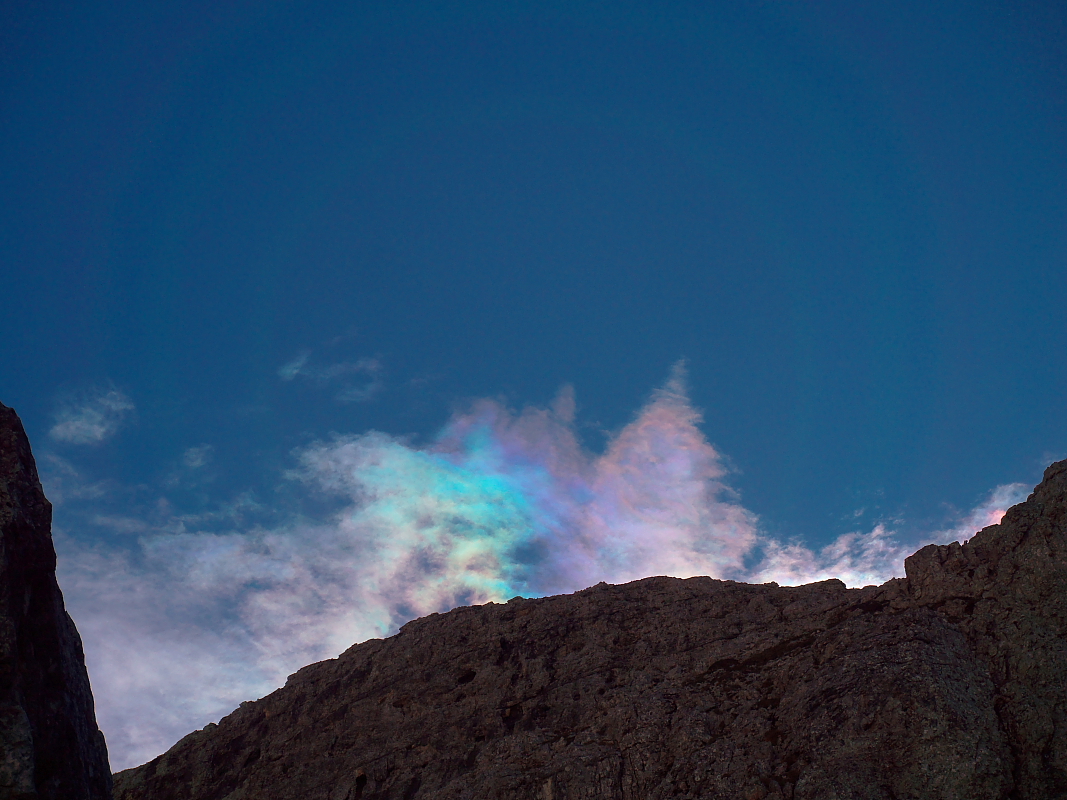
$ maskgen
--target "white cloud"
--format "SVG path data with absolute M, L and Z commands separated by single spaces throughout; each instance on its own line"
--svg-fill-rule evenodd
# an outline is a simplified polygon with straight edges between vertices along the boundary
M 912 537 L 905 542 L 883 524 L 877 524 L 871 531 L 846 533 L 827 546 L 814 550 L 798 542 L 785 543 L 765 536 L 760 537 L 762 557 L 745 580 L 757 583 L 773 581 L 783 585 L 797 585 L 836 577 L 852 587 L 883 583 L 891 578 L 904 576 L 904 559 L 926 543 L 945 544 L 954 541 L 963 542 L 985 527 L 999 523 L 1008 508 L 1026 499 L 1029 487 L 1021 482 L 997 486 L 978 506 L 964 514 L 958 514 L 956 522 L 949 528 L 931 532 L 920 540 Z
M 63 536 L 56 537 L 61 556 L 60 577 L 68 607 L 81 633 L 95 698 L 98 721 L 107 739 L 112 768 L 118 770 L 144 762 L 164 751 L 184 735 L 236 707 L 241 701 L 260 696 L 275 686 L 254 664 L 255 648 L 246 633 L 228 624 L 204 598 L 197 597 L 195 583 L 167 578 L 165 565 L 141 562 L 123 551 L 84 547 Z
M 56 441 L 82 445 L 100 443 L 114 435 L 135 407 L 132 401 L 120 391 L 113 389 L 96 395 L 79 403 L 66 405 L 56 416 L 56 421 L 48 435 Z
M 932 536 L 932 541 L 942 544 L 954 541 L 964 542 L 976 532 L 986 527 L 1000 522 L 1006 510 L 1012 506 L 1024 501 L 1027 497 L 1031 487 L 1023 483 L 1012 483 L 996 487 L 983 502 L 965 514 L 957 516 L 959 521 L 950 528 L 938 531 Z
M 72 501 L 98 500 L 108 495 L 114 488 L 111 482 L 106 480 L 90 481 L 69 461 L 53 453 L 44 452 L 38 459 L 41 479 L 49 499 L 56 506 Z
M 113 533 L 124 535 L 154 533 L 153 526 L 141 518 L 119 515 L 105 515 L 101 514 L 93 517 L 91 521 L 94 526 L 105 529 Z

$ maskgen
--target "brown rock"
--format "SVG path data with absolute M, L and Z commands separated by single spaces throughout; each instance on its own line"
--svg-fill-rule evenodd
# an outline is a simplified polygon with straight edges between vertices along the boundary
M 808 799 L 995 798 L 1067 798 L 1067 461 L 1051 466 L 1033 496 L 964 545 L 928 546 L 906 560 L 907 578 L 853 591 L 836 580 L 794 588 L 711 580 L 652 578 L 621 586 L 600 585 L 572 595 L 465 608 L 413 621 L 392 638 L 357 644 L 338 658 L 303 668 L 280 690 L 183 739 L 164 756 L 116 776 L 117 800 L 192 800 L 312 798 L 331 800 L 650 798 Z
M 51 506 L 44 496 L 26 435 L 14 410 L 0 404 L 0 800 L 104 800 L 111 797 L 111 782 L 105 742 L 95 720 L 94 707 L 78 632 L 66 611 L 55 576 L 56 556 L 50 533 Z

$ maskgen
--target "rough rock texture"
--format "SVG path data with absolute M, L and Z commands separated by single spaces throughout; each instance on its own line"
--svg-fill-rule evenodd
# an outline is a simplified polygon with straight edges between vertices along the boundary
M 411 622 L 391 639 L 370 641 L 295 673 L 284 688 L 189 736 L 160 758 L 116 776 L 117 800 L 322 798 L 328 800 L 651 798 L 819 798 L 958 798 L 1067 798 L 1067 461 L 1050 466 L 1034 495 L 965 545 L 929 546 L 907 559 L 907 578 L 853 591 L 836 580 L 795 588 L 695 579 L 652 578 L 621 586 L 600 585 L 572 595 L 461 609 Z
M 80 637 L 65 608 L 55 576 L 56 556 L 50 533 L 51 506 L 44 496 L 26 435 L 14 410 L 0 404 L 0 800 L 104 800 L 111 797 L 111 779 L 105 743 L 96 723 L 92 696 L 84 662 Z

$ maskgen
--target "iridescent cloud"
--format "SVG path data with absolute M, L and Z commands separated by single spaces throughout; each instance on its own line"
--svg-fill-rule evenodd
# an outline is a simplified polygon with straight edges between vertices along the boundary
M 339 438 L 301 452 L 302 478 L 322 489 L 344 496 L 350 503 L 333 523 L 360 551 L 363 590 L 377 607 L 390 608 L 391 622 L 464 604 L 505 600 L 517 594 L 537 595 L 576 590 L 600 581 L 623 582 L 653 574 L 739 576 L 743 558 L 757 542 L 756 521 L 723 482 L 722 459 L 697 428 L 700 418 L 688 402 L 678 373 L 612 441 L 603 455 L 593 456 L 579 445 L 569 413 L 573 404 L 565 393 L 550 410 L 529 408 L 517 415 L 491 399 L 477 402 L 469 412 L 455 417 L 431 446 L 420 450 L 378 433 Z
M 884 526 L 844 535 L 820 550 L 767 537 L 727 484 L 723 459 L 698 428 L 701 419 L 687 399 L 681 368 L 599 455 L 582 448 L 575 431 L 573 394 L 566 388 L 548 409 L 511 410 L 495 400 L 481 400 L 454 417 L 434 441 L 421 448 L 379 432 L 335 438 L 297 451 L 295 477 L 310 495 L 331 499 L 335 511 L 315 519 L 295 516 L 274 529 L 241 527 L 236 514 L 231 532 L 204 532 L 194 516 L 124 522 L 124 530 L 141 534 L 134 552 L 81 547 L 60 533 L 61 580 L 73 615 L 82 630 L 101 721 L 116 769 L 141 763 L 165 749 L 182 735 L 281 684 L 289 673 L 307 663 L 336 655 L 354 642 L 388 634 L 410 618 L 463 605 L 573 591 L 603 581 L 618 583 L 653 575 L 709 576 L 757 582 L 801 583 L 836 576 L 853 586 L 876 583 L 902 573 L 903 558 L 916 548 L 900 541 Z M 965 538 L 1021 499 L 1021 485 L 1002 487 L 952 529 L 930 535 L 936 541 Z

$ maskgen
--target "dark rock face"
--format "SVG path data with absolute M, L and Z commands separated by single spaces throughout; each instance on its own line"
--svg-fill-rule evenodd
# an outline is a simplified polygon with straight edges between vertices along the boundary
M 105 743 L 95 721 L 94 707 L 78 632 L 64 608 L 63 599 L 55 577 L 56 556 L 51 537 L 51 505 L 45 499 L 23 427 L 13 410 L 0 404 L 0 800 L 105 800 L 111 797 L 111 779 Z
M 694 579 L 652 578 L 621 586 L 600 585 L 573 595 L 462 609 L 413 621 L 391 639 L 370 641 L 295 673 L 284 688 L 183 739 L 164 756 L 115 776 L 118 800 L 189 800 L 319 798 L 330 800 L 653 798 L 955 800 L 1067 798 L 1067 461 L 1050 466 L 1034 495 L 965 545 L 927 546 L 907 560 L 907 578 L 853 591 L 836 580 L 794 588 Z

